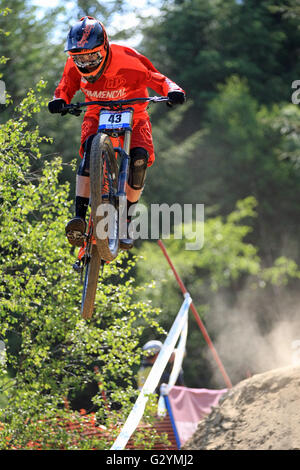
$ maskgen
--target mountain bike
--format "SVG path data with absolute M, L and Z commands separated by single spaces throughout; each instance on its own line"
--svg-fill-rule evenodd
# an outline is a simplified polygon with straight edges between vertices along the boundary
M 140 102 L 158 102 L 169 101 L 168 97 L 155 97 L 134 98 L 125 100 L 103 101 L 94 101 L 65 105 L 63 110 L 71 114 L 78 115 L 82 112 L 83 107 L 94 105 L 100 106 L 99 124 L 98 131 L 92 142 L 90 156 L 90 202 L 91 212 L 87 232 L 84 236 L 84 245 L 79 250 L 77 259 L 74 265 L 74 269 L 81 274 L 81 281 L 83 285 L 81 304 L 81 316 L 86 319 L 92 317 L 100 269 L 117 257 L 120 249 L 119 238 L 127 238 L 124 234 L 127 229 L 126 217 L 124 217 L 126 210 L 126 187 L 130 158 L 130 150 L 132 126 L 134 110 L 130 105 Z M 114 148 L 111 138 L 119 138 L 124 135 L 123 145 Z

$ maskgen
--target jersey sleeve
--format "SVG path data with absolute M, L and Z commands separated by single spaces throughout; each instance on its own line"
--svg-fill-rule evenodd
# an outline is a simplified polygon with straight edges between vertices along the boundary
M 146 69 L 146 86 L 152 89 L 157 93 L 161 95 L 166 96 L 169 92 L 174 91 L 179 91 L 183 92 L 185 91 L 174 82 L 164 75 L 159 72 L 153 65 L 150 60 L 141 54 L 137 54 L 139 55 L 139 59 L 142 63 Z
M 68 58 L 67 62 L 66 62 L 62 77 L 54 93 L 54 98 L 64 99 L 68 105 L 69 104 L 76 92 L 80 89 L 80 85 L 81 77 L 77 71 L 75 67 L 71 58 Z

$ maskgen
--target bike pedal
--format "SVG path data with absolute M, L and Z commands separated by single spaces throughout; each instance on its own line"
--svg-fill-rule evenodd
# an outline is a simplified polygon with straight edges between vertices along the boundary
M 76 272 L 81 273 L 83 271 L 83 267 L 80 261 L 81 260 L 77 260 L 73 265 L 73 268 Z

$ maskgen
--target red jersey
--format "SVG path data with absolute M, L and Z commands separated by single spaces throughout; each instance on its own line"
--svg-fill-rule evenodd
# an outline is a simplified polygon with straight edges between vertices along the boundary
M 111 43 L 110 48 L 111 52 L 108 64 L 105 71 L 95 83 L 89 83 L 77 70 L 71 57 L 67 59 L 62 78 L 54 94 L 55 98 L 59 98 L 64 99 L 68 105 L 77 91 L 80 90 L 85 94 L 86 101 L 100 100 L 105 101 L 149 96 L 147 88 L 150 88 L 160 95 L 166 96 L 169 91 L 183 91 L 180 87 L 158 71 L 147 58 L 131 48 Z M 143 146 L 143 142 L 135 134 L 135 129 L 140 130 L 140 138 L 143 134 L 147 137 L 148 143 L 144 143 L 150 154 L 150 165 L 154 159 L 151 131 L 151 127 L 147 111 L 147 102 L 131 105 L 135 108 L 133 127 L 132 141 L 132 146 Z M 82 144 L 91 134 L 97 133 L 100 107 L 96 105 L 87 107 L 82 125 L 82 131 L 81 140 Z M 80 153 L 82 157 L 82 148 Z

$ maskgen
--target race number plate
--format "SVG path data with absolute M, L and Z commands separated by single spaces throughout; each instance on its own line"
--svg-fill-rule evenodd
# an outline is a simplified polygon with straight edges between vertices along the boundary
M 107 110 L 103 110 L 100 112 L 99 125 L 99 130 L 106 130 L 127 129 L 131 129 L 131 110 L 113 111 Z

